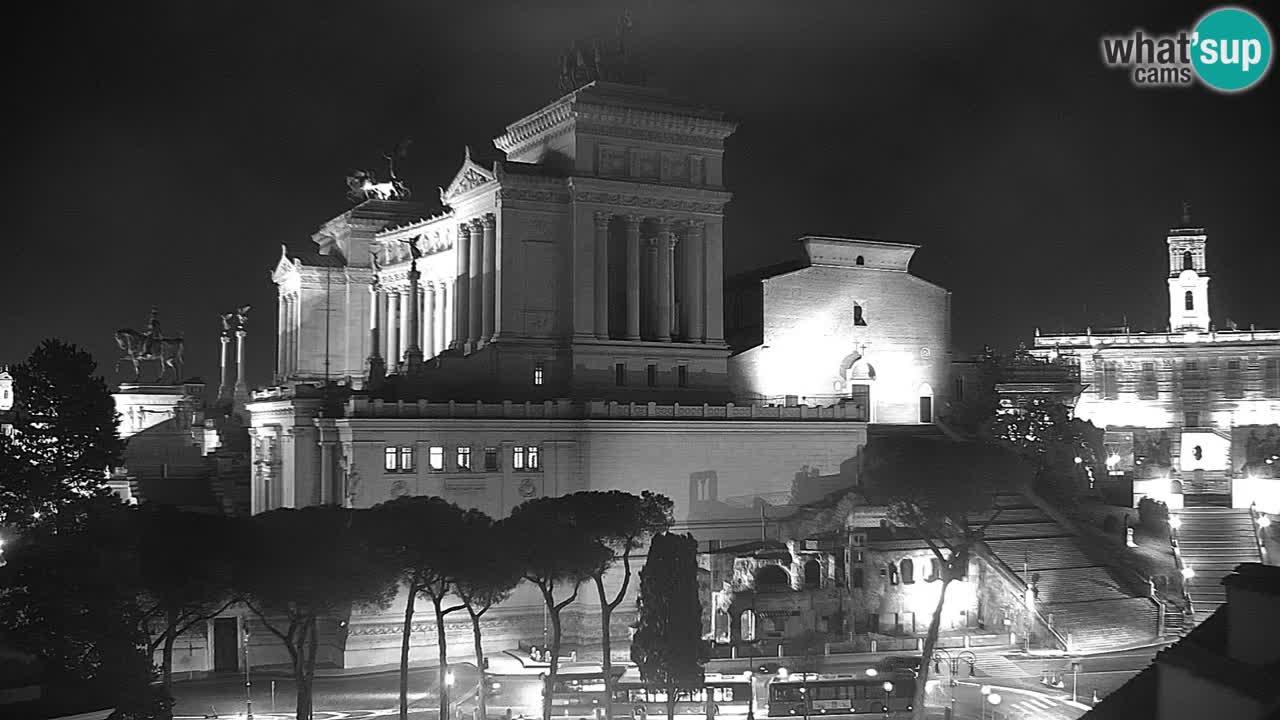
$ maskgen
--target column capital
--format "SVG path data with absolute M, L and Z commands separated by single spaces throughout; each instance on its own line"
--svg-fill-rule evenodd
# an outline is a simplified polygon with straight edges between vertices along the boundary
M 492 229 L 496 227 L 496 215 L 493 213 L 486 213 L 480 217 L 479 221 L 482 227 L 489 229 Z
M 484 221 L 480 218 L 474 218 L 468 222 L 474 232 L 482 232 L 484 225 Z
M 594 214 L 594 221 L 596 229 L 607 229 L 608 226 L 613 216 L 613 213 L 606 211 L 596 211 Z
M 639 226 L 643 219 L 642 216 L 635 214 L 626 214 L 621 215 L 628 230 L 638 230 Z
M 696 218 L 682 219 L 682 223 L 688 230 L 698 232 L 702 231 L 705 227 L 705 221 L 702 219 Z
M 466 236 L 469 238 L 471 231 L 471 226 L 469 222 L 463 222 L 458 224 L 458 231 L 460 236 Z
M 664 232 L 668 232 L 677 224 L 678 220 L 677 218 L 668 216 L 661 216 L 656 219 L 659 228 Z
M 644 238 L 643 242 L 648 249 L 653 252 L 656 252 L 660 243 L 660 239 L 657 235 L 652 237 Z
M 668 248 L 675 248 L 680 240 L 679 236 L 674 232 L 665 232 L 666 246 Z

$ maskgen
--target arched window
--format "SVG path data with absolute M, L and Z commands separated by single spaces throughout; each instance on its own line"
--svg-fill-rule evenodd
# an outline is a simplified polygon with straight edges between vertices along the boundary
M 1194 309 L 1194 305 L 1193 294 L 1191 291 L 1186 291 L 1184 296 L 1185 306 L 1186 311 L 1190 311 Z
M 914 568 L 914 564 L 912 560 L 908 558 L 902 560 L 900 564 L 900 571 L 903 584 L 913 584 L 915 581 Z
M 930 559 L 930 566 L 929 575 L 926 581 L 936 581 L 941 579 L 941 562 L 935 557 Z
M 1194 261 L 1192 252 L 1186 250 L 1183 254 L 1183 270 L 1194 270 Z
M 811 559 L 804 564 L 804 584 L 807 589 L 818 589 L 821 585 L 821 565 L 817 559 Z
M 756 586 L 758 590 L 773 590 L 784 589 L 790 585 L 790 580 L 786 570 L 776 565 L 767 565 L 760 568 L 756 574 Z
M 855 304 L 854 307 L 854 322 L 855 326 L 866 326 L 867 324 L 862 306 Z
M 858 255 L 855 260 L 855 265 L 860 266 L 866 265 L 865 264 L 864 256 Z

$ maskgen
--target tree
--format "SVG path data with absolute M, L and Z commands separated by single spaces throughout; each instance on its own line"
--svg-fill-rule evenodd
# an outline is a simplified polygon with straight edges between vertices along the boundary
M 891 523 L 914 530 L 927 545 L 939 562 L 941 587 L 922 650 L 922 658 L 932 658 L 938 637 L 947 590 L 951 582 L 967 576 L 969 559 L 987 526 L 1001 514 L 994 501 L 997 493 L 1019 490 L 1029 482 L 1031 474 L 1024 461 L 1006 449 L 985 443 L 961 442 L 927 436 L 891 436 L 872 439 L 865 448 L 863 481 L 866 494 L 876 503 L 888 505 Z M 921 667 L 913 701 L 914 717 L 919 720 L 925 719 L 925 691 L 930 665 L 925 661 Z M 975 526 L 970 518 L 987 516 Z
M 506 600 L 522 579 L 521 569 L 512 550 L 523 538 L 509 536 L 503 523 L 496 523 L 488 516 L 478 513 L 470 513 L 466 519 L 466 541 L 461 571 L 455 582 L 455 591 L 462 601 L 471 619 L 476 664 L 480 671 L 480 687 L 477 697 L 480 719 L 487 719 L 487 683 L 480 622 L 483 615 L 493 606 Z
M 571 505 L 580 525 L 589 536 L 608 551 L 601 564 L 591 570 L 601 607 L 601 624 L 602 668 L 605 686 L 605 718 L 613 718 L 613 683 L 611 655 L 611 620 L 613 611 L 620 605 L 626 595 L 631 577 L 630 556 L 650 537 L 668 530 L 673 522 L 673 502 L 665 496 L 646 490 L 639 495 L 614 490 L 575 493 L 565 497 L 565 501 Z M 623 571 L 621 585 L 610 599 L 605 586 L 605 577 L 620 561 Z
M 242 579 L 246 603 L 264 627 L 284 644 L 289 655 L 297 691 L 296 720 L 312 720 L 312 688 L 319 641 L 318 623 L 321 619 L 346 616 L 354 605 L 388 607 L 395 588 L 394 576 L 372 551 L 361 530 L 369 525 L 355 519 L 368 511 L 349 510 L 335 506 L 317 506 L 300 509 L 279 509 L 252 517 L 251 551 L 244 556 L 258 558 Z
M 561 611 L 577 598 L 581 586 L 610 555 L 610 551 L 579 523 L 573 504 L 564 497 L 534 499 L 518 505 L 504 522 L 504 530 L 521 541 L 513 548 L 524 579 L 537 586 L 543 598 L 551 624 L 551 661 L 543 696 L 543 720 L 551 719 L 551 692 L 556 680 L 562 633 Z M 562 600 L 555 600 L 556 587 L 565 585 L 572 587 L 572 592 Z
M 703 664 L 708 660 L 708 647 L 702 639 L 702 608 L 698 588 L 697 544 L 692 536 L 662 533 L 652 539 L 646 564 L 640 571 L 639 619 L 631 649 L 631 656 L 646 684 L 666 692 L 668 718 L 673 718 L 677 694 L 701 688 L 704 682 Z
M 108 469 L 121 465 L 124 445 L 117 432 L 118 417 L 112 397 L 103 378 L 94 374 L 98 365 L 86 351 L 51 338 L 41 343 L 25 362 L 13 367 L 16 418 L 13 437 L 0 436 L 0 465 L 6 472 L 6 482 L 0 485 L 0 526 L 25 527 L 45 521 L 81 500 L 110 493 L 105 480 Z
M 1074 498 L 1079 472 L 1096 473 L 1102 432 L 1090 423 L 1072 417 L 1072 409 L 1062 402 L 1036 399 L 1015 410 L 997 413 L 989 423 L 988 435 L 997 443 L 1015 452 L 1026 460 L 1034 470 L 1036 487 L 1061 501 Z
M 139 578 L 143 624 L 149 635 L 148 656 L 153 657 L 157 648 L 162 651 L 162 679 L 165 692 L 169 694 L 172 684 L 173 649 L 176 640 L 191 629 L 217 616 L 239 600 L 233 577 L 234 558 L 231 549 L 238 534 L 237 522 L 229 517 L 177 511 L 171 507 L 144 507 L 133 514 L 139 525 Z

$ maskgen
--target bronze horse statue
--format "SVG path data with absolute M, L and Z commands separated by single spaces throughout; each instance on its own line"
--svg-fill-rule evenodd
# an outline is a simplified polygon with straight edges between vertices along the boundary
M 162 383 L 169 368 L 174 371 L 174 384 L 181 380 L 184 340 L 180 338 L 151 337 L 146 334 L 130 328 L 124 328 L 115 332 L 115 339 L 123 354 L 116 362 L 117 367 L 121 361 L 131 362 L 135 372 L 135 382 L 140 380 L 140 364 L 145 361 L 157 361 L 160 365 L 160 373 L 155 382 Z

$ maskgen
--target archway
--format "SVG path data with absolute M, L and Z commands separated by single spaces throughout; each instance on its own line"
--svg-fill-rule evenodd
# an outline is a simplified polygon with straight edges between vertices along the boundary
M 818 589 L 821 585 L 821 566 L 819 562 L 816 558 L 812 558 L 804 564 L 804 585 L 806 589 Z
M 783 589 L 790 587 L 790 577 L 787 571 L 778 565 L 765 565 L 757 570 L 755 577 L 755 583 L 757 591 L 767 591 Z

